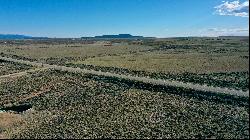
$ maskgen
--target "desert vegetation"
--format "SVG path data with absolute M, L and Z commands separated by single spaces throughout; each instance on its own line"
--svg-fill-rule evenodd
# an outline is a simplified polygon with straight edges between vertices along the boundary
M 104 78 L 92 75 L 76 74 L 72 73 L 49 70 L 22 77 L 12 83 L 1 83 L 0 86 L 5 88 L 1 88 L 1 96 L 6 98 L 1 98 L 1 106 L 7 106 L 28 103 L 32 105 L 33 111 L 21 113 L 25 122 L 22 127 L 14 131 L 9 130 L 4 131 L 6 135 L 12 138 L 146 138 L 240 138 L 248 138 L 249 120 L 248 105 L 222 103 L 215 100 L 203 100 L 195 97 L 179 96 L 182 94 L 173 94 L 169 93 L 165 90 L 159 91 L 149 90 L 153 88 L 138 88 L 135 84 L 127 82 L 117 82 L 117 80 Z M 33 83 L 28 86 L 26 83 Z M 248 102 L 243 100 L 241 102 Z
M 19 72 L 30 69 L 31 67 L 32 69 L 32 66 L 23 64 L 16 63 L 4 61 L 2 60 L 0 60 L 0 76 L 10 74 Z
M 25 139 L 44 138 L 200 138 L 230 138 L 234 139 L 249 138 L 249 97 L 244 97 L 200 91 L 189 89 L 157 85 L 120 78 L 55 70 L 47 68 L 29 72 L 16 78 L 1 80 L 0 85 L 0 138 L 21 138 Z M 94 40 L 88 41 L 79 39 L 74 41 L 65 39 L 43 40 L 9 40 L 5 43 L 0 41 L 0 56 L 23 60 L 40 62 L 50 64 L 120 74 L 158 79 L 165 79 L 232 89 L 249 91 L 249 54 L 248 39 L 234 38 L 173 38 L 171 39 L 151 39 L 139 40 L 137 44 L 130 40 L 111 40 L 112 46 L 105 46 L 101 44 L 102 41 Z M 10 62 L 0 61 L 0 75 L 23 72 L 34 67 Z

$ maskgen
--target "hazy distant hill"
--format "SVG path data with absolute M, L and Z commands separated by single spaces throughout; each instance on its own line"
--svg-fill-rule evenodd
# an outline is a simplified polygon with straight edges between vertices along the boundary
M 231 38 L 229 39 L 237 38 L 246 39 L 250 37 L 248 36 L 219 36 L 219 38 Z
M 0 34 L 0 39 L 37 39 L 48 38 L 46 37 L 35 37 L 23 35 L 13 34 Z

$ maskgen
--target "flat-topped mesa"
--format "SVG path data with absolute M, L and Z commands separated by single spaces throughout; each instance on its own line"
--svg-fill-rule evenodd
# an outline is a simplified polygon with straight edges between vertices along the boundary
M 108 35 L 96 36 L 93 38 L 143 38 L 143 36 L 133 36 L 130 34 L 120 34 L 116 35 Z
M 138 36 L 134 36 L 130 34 L 119 34 L 117 35 L 105 35 L 90 37 L 80 37 L 83 39 L 141 39 L 152 38 L 156 38 L 154 37 L 150 37 Z

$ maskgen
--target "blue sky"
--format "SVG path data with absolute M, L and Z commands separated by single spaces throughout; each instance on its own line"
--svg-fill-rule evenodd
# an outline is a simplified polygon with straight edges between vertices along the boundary
M 249 4 L 248 0 L 233 0 L 229 1 L 215 0 L 0 0 L 0 34 L 23 34 L 35 36 L 62 37 L 71 37 L 92 36 L 106 34 L 111 34 L 128 33 L 136 35 L 163 37 L 186 36 L 206 36 L 229 35 L 247 35 L 249 32 L 249 19 L 248 15 L 249 9 Z

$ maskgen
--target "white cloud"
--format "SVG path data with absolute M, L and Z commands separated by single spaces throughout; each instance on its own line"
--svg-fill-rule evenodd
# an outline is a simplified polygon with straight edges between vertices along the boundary
M 226 1 L 221 1 L 224 3 L 219 5 L 213 8 L 215 8 L 216 9 L 215 13 L 221 15 L 228 15 L 244 17 L 249 17 L 249 2 L 248 0 L 242 3 L 241 4 L 239 0 L 234 1 L 230 2 Z

